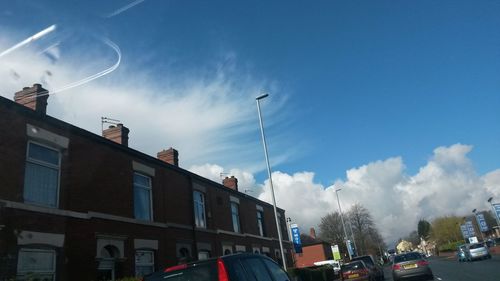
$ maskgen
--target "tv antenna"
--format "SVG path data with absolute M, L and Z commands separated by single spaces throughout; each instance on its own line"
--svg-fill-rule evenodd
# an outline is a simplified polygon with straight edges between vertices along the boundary
M 106 117 L 101 117 L 101 131 L 104 131 L 104 124 L 109 124 L 116 125 L 121 123 L 120 120 L 118 120 Z

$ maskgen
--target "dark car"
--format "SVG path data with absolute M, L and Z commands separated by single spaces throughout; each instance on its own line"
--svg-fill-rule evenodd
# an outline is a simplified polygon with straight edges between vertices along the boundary
M 175 281 L 268 281 L 289 281 L 291 280 L 285 271 L 273 260 L 263 255 L 241 253 L 189 263 L 178 265 L 167 268 L 163 271 L 157 272 L 145 277 L 143 281 L 158 281 L 162 280 Z
M 369 269 L 363 261 L 359 260 L 357 261 L 353 261 L 349 263 L 347 263 L 341 266 L 340 275 L 342 280 L 357 281 L 372 281 L 374 277 L 370 275 L 370 271 Z
M 362 256 L 353 257 L 350 261 L 355 261 L 360 260 L 364 262 L 370 271 L 370 276 L 371 274 L 373 280 L 380 280 L 380 281 L 384 280 L 384 275 L 383 268 L 376 262 L 375 258 L 371 255 L 366 255 Z
M 401 254 L 394 257 L 392 268 L 392 272 L 393 280 L 397 281 L 408 278 L 414 278 L 418 277 L 424 280 L 433 280 L 433 274 L 428 261 L 424 259 L 420 253 L 412 252 L 409 253 Z

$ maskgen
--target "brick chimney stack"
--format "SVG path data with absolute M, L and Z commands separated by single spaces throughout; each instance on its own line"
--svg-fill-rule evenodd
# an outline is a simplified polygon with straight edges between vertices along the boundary
M 308 235 L 314 239 L 318 238 L 316 237 L 316 233 L 315 230 L 312 226 L 310 229 L 310 234 Z
M 129 139 L 128 135 L 130 131 L 129 129 L 124 126 L 120 123 L 115 126 L 113 125 L 109 126 L 109 128 L 104 130 L 103 133 L 103 137 L 104 137 L 110 140 L 123 145 L 128 146 L 128 139 Z
M 234 190 L 238 191 L 238 179 L 233 176 L 229 177 L 225 177 L 225 179 L 223 181 L 223 185 Z
M 48 96 L 48 91 L 39 84 L 34 84 L 33 87 L 24 87 L 23 90 L 16 92 L 14 96 L 14 101 L 31 109 L 43 115 L 47 114 L 46 113 Z
M 157 153 L 157 158 L 167 163 L 177 166 L 179 166 L 178 152 L 177 150 L 170 147 L 169 149 L 165 150 L 163 150 Z

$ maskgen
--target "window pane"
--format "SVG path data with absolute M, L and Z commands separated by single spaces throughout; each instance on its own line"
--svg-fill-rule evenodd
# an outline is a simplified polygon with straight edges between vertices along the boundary
M 261 281 L 273 281 L 263 263 L 258 259 L 252 258 L 248 258 L 250 259 L 245 259 L 241 261 L 245 264 L 246 264 L 245 268 L 252 272 L 249 274 L 253 274 L 254 277 L 255 275 L 255 279 Z
M 24 196 L 24 201 L 29 202 L 36 203 L 53 207 L 56 207 L 57 199 L 58 175 L 58 170 L 50 168 L 37 164 L 27 162 L 26 165 L 25 177 Z
M 137 184 L 146 187 L 151 187 L 150 180 L 150 178 L 146 176 L 141 175 L 137 173 L 134 173 L 134 184 Z
M 239 207 L 237 203 L 233 202 L 231 204 L 232 219 L 233 225 L 233 231 L 239 233 L 240 231 L 239 212 Z
M 51 251 L 32 251 L 20 250 L 18 260 L 18 273 L 33 272 L 49 272 L 47 273 L 53 272 L 55 268 L 54 259 L 55 253 Z
M 50 149 L 33 143 L 29 143 L 28 156 L 31 158 L 58 166 L 59 166 L 59 152 L 55 150 Z
M 135 218 L 145 220 L 149 220 L 151 219 L 150 210 L 150 190 L 142 188 L 136 187 L 134 189 L 134 206 Z
M 195 223 L 197 227 L 204 227 L 206 226 L 205 221 L 205 214 L 204 197 L 203 193 L 202 193 L 198 191 L 194 191 L 193 193 L 194 201 L 194 207 Z
M 280 268 L 277 264 L 271 261 L 266 259 L 264 262 L 269 270 L 270 270 L 271 274 L 275 280 L 288 281 L 289 279 L 288 275 L 284 272 L 284 270 Z

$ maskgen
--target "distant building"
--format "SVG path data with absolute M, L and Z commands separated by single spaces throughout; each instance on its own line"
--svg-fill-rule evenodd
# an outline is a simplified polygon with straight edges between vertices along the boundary
M 306 244 L 301 247 L 303 252 L 298 254 L 294 253 L 295 266 L 298 268 L 309 267 L 314 266 L 314 262 L 322 261 L 327 260 L 333 260 L 333 255 L 330 243 L 323 241 L 317 241 L 310 244 Z
M 251 252 L 265 254 L 279 260 L 280 250 L 272 205 L 238 191 L 237 178 L 227 176 L 221 185 L 179 167 L 179 153 L 173 148 L 160 151 L 155 158 L 128 147 L 129 129 L 121 124 L 104 129 L 102 137 L 52 117 L 46 115 L 48 92 L 38 84 L 16 93 L 13 101 L 0 97 L 0 280 L 14 278 L 23 279 L 33 272 L 44 280 L 98 280 L 142 275 L 190 259 L 201 259 L 237 252 Z M 285 210 L 278 209 L 288 263 L 291 264 L 291 247 L 285 225 Z

